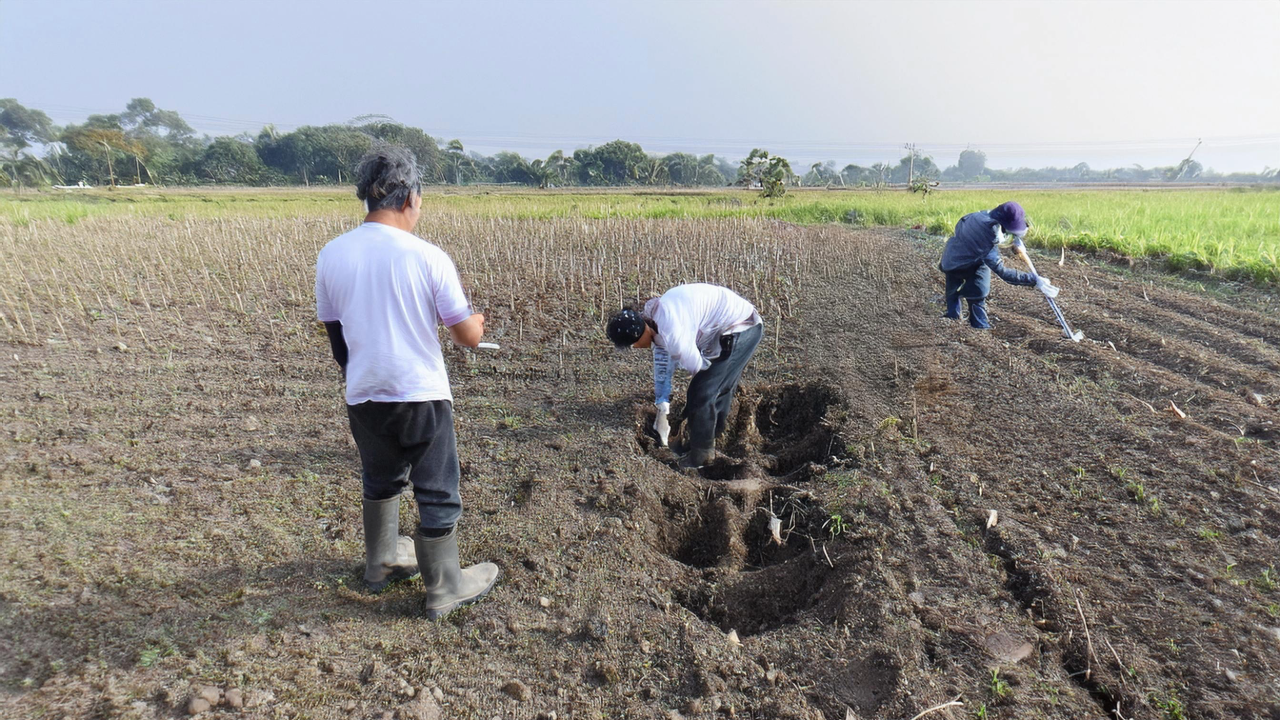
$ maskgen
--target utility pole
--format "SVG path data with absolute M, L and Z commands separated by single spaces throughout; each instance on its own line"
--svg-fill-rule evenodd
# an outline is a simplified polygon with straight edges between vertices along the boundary
M 1199 148 L 1202 143 L 1202 139 L 1198 139 L 1197 145 L 1192 150 L 1185 159 L 1182 160 L 1176 168 L 1174 176 L 1171 180 L 1179 180 L 1185 174 L 1191 163 L 1195 151 Z
M 907 143 L 903 147 L 909 151 L 909 170 L 907 183 L 908 189 L 911 186 L 913 178 L 913 173 L 914 159 L 916 152 L 914 143 Z
M 111 148 L 105 140 L 101 142 L 104 146 L 106 157 L 108 164 L 110 183 L 111 187 L 115 187 L 115 181 L 111 156 Z

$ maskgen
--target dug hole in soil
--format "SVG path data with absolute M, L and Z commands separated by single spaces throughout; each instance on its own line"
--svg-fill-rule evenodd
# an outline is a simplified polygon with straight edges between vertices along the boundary
M 822 474 L 836 435 L 835 426 L 843 416 L 835 390 L 824 385 L 789 385 L 740 388 L 716 461 L 695 473 L 705 481 L 696 507 L 673 505 L 667 500 L 654 521 L 659 528 L 657 548 L 685 566 L 722 571 L 694 580 L 675 594 L 679 602 L 701 618 L 743 637 L 795 622 L 797 614 L 810 607 L 830 568 L 815 560 L 819 542 L 825 541 L 830 517 L 812 498 L 812 494 L 790 483 L 802 483 Z M 658 442 L 652 428 L 653 410 L 640 412 L 638 442 L 656 458 L 674 467 L 675 456 Z M 679 437 L 680 421 L 673 428 L 673 437 Z

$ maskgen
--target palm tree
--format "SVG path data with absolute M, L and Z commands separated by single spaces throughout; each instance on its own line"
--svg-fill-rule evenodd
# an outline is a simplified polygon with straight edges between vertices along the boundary
M 545 161 L 544 166 L 550 169 L 559 180 L 561 185 L 568 185 L 568 179 L 574 163 L 573 156 L 566 156 L 562 150 L 555 150 Z
M 636 179 L 646 185 L 654 185 L 663 184 L 664 180 L 669 181 L 666 164 L 659 158 L 655 156 L 648 156 L 645 160 L 639 163 L 636 167 Z
M 0 158 L 0 185 L 11 187 L 16 190 L 21 187 L 33 187 L 47 185 L 61 181 L 60 175 L 46 160 L 32 155 L 15 152 Z
M 543 160 L 536 159 L 528 164 L 527 170 L 530 180 L 530 184 L 535 184 L 540 188 L 546 188 L 556 176 L 554 170 L 546 165 Z
M 840 174 L 835 172 L 834 166 L 823 162 L 816 162 L 811 165 L 810 172 L 805 176 L 811 186 L 821 184 L 830 185 L 838 179 L 843 186 L 843 178 Z
M 474 171 L 474 162 L 466 155 L 463 144 L 459 139 L 453 139 L 448 142 L 445 149 L 446 160 L 448 165 L 452 169 L 454 178 L 454 184 L 462 185 L 462 173 L 464 168 L 469 168 Z

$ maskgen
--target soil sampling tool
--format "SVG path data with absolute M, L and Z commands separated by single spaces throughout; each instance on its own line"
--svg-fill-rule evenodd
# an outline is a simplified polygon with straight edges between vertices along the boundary
M 1062 329 L 1064 337 L 1078 343 L 1084 338 L 1084 333 L 1080 330 L 1072 331 L 1056 302 L 1052 297 L 1044 295 Z M 1026 264 L 1032 273 L 1038 274 L 1035 267 L 1026 251 L 1025 246 L 1019 244 L 1017 248 L 1018 254 Z

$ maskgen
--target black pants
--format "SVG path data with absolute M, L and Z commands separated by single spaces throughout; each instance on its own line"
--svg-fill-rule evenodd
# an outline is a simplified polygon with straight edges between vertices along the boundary
M 721 352 L 708 368 L 694 375 L 687 390 L 687 401 L 684 415 L 688 424 L 686 431 L 690 450 L 705 450 L 714 448 L 715 439 L 724 431 L 735 391 L 744 369 L 758 345 L 763 335 L 763 324 L 758 324 L 750 329 L 720 338 Z
M 459 492 L 459 468 L 451 401 L 441 400 L 426 402 L 367 402 L 348 407 L 350 426 L 362 460 L 363 497 L 369 500 L 382 500 L 397 496 L 411 482 L 419 509 L 421 527 L 425 529 L 450 528 L 459 520 L 462 508 Z

